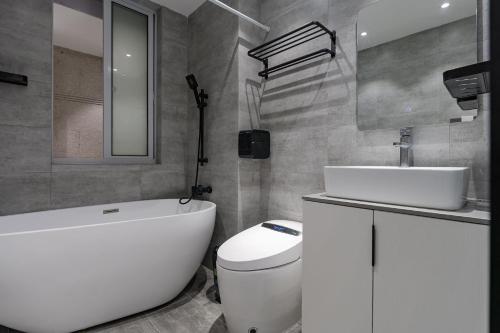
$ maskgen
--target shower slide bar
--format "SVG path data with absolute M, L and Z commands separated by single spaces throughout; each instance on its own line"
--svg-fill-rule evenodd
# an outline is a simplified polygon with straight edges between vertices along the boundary
M 214 4 L 228 11 L 253 24 L 268 32 L 270 31 L 270 27 L 263 24 L 238 11 L 231 7 L 225 4 L 218 0 L 207 0 Z

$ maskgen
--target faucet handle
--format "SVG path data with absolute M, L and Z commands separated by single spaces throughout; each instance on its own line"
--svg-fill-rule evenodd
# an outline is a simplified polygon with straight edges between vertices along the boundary
M 393 146 L 400 148 L 410 148 L 411 146 L 411 144 L 410 143 L 400 142 L 393 142 Z

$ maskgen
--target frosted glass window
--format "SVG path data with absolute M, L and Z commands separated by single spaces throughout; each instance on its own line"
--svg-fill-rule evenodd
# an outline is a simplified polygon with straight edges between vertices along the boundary
M 148 16 L 113 2 L 112 7 L 112 76 L 111 80 L 112 88 L 111 120 L 112 124 L 111 147 L 111 156 L 148 156 L 148 119 L 149 115 L 148 84 Z

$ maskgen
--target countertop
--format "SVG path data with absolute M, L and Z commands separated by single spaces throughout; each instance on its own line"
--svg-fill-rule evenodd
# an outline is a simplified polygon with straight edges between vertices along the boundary
M 326 196 L 325 192 L 317 194 L 313 194 L 302 197 L 304 200 L 308 201 L 345 206 L 383 211 L 405 214 L 419 216 L 435 218 L 471 223 L 489 225 L 490 223 L 490 212 L 484 207 L 482 207 L 473 202 L 468 202 L 462 209 L 455 211 L 450 211 L 424 208 L 386 204 L 373 202 L 345 199 Z

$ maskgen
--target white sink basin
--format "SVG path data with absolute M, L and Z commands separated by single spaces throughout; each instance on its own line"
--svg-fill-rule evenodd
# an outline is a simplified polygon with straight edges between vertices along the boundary
M 394 167 L 378 167 L 356 166 L 343 167 L 328 166 L 324 167 L 326 195 L 334 197 L 392 204 L 448 210 L 458 210 L 464 206 L 467 191 L 469 176 L 469 169 L 465 167 L 412 167 L 408 168 Z

